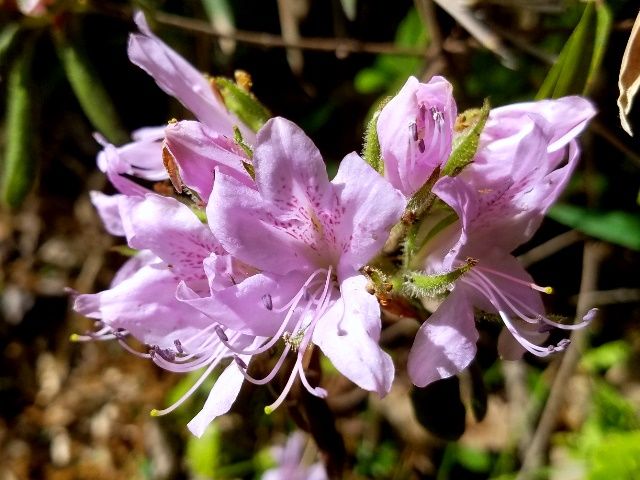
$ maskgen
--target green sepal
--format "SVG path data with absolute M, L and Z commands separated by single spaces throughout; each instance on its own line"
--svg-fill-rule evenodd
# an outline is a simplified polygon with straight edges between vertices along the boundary
M 377 130 L 377 123 L 381 109 L 381 107 L 375 111 L 366 128 L 363 147 L 362 156 L 369 165 L 381 175 L 384 175 L 384 162 L 382 156 Z
M 253 159 L 253 152 L 250 146 L 245 143 L 240 129 L 236 126 L 233 127 L 234 135 L 234 139 L 238 146 L 242 149 L 249 159 Z M 252 164 L 248 162 L 244 161 L 242 163 L 244 168 L 251 177 L 251 178 L 255 180 L 255 170 Z
M 478 148 L 479 138 L 488 118 L 490 110 L 490 104 L 488 99 L 485 99 L 481 109 L 475 109 L 466 111 L 458 117 L 458 121 L 463 117 L 464 128 L 454 139 L 452 147 L 452 152 L 442 171 L 443 175 L 450 176 L 456 176 L 468 165 L 472 162 Z
M 241 87 L 232 80 L 225 77 L 215 77 L 213 80 L 228 110 L 234 114 L 246 125 L 252 130 L 256 132 L 271 118 L 271 114 L 267 108 L 259 102 L 251 92 Z
M 477 260 L 471 258 L 466 260 L 465 264 L 451 271 L 438 274 L 426 274 L 422 272 L 416 272 L 414 271 L 406 273 L 404 279 L 404 290 L 406 294 L 416 297 L 436 297 L 444 294 L 452 288 L 455 282 L 477 264 Z
M 67 29 L 56 28 L 52 30 L 54 42 L 58 56 L 74 93 L 83 111 L 93 126 L 111 142 L 117 145 L 129 142 L 129 136 L 123 128 L 109 95 L 82 46 L 83 42 L 78 38 L 70 38 L 67 34 Z
M 36 158 L 33 151 L 33 136 L 34 127 L 32 121 L 32 94 L 29 89 L 30 72 L 35 44 L 35 38 L 28 41 L 16 57 L 8 73 L 6 115 L 6 137 L 0 189 L 0 196 L 3 204 L 12 208 L 18 208 L 33 185 L 36 168 Z

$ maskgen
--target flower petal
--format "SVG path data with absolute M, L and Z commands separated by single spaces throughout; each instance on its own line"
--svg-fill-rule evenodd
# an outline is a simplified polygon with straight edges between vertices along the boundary
M 392 359 L 378 344 L 381 326 L 379 305 L 375 297 L 366 292 L 366 277 L 355 273 L 341 282 L 341 296 L 321 318 L 313 333 L 313 341 L 331 361 L 341 373 L 363 389 L 376 392 L 382 397 L 390 391 L 395 371 Z
M 137 130 L 132 134 L 134 141 L 116 148 L 119 158 L 118 173 L 131 175 L 153 181 L 159 181 L 168 178 L 167 172 L 162 161 L 161 143 L 164 136 L 164 126 L 158 127 L 148 127 Z M 108 169 L 108 158 L 104 150 L 98 154 L 97 161 L 98 167 L 105 173 Z
M 207 208 L 207 215 L 210 227 L 226 251 L 243 262 L 256 268 L 274 273 L 283 274 L 308 266 L 312 252 L 298 239 L 288 234 L 286 229 L 276 227 L 273 215 L 268 211 L 264 201 L 258 192 L 235 179 L 222 173 L 217 173 L 213 190 Z
M 124 236 L 125 234 L 124 229 L 118 207 L 119 198 L 123 196 L 119 194 L 111 195 L 106 195 L 98 191 L 90 191 L 90 198 L 100 217 L 107 232 L 116 236 Z
M 276 117 L 268 121 L 258 133 L 258 140 L 254 155 L 254 162 L 257 188 L 264 200 L 285 211 L 305 207 L 311 207 L 315 209 L 325 209 L 333 205 L 334 194 L 327 176 L 325 164 L 319 151 L 315 145 L 297 125 L 281 117 Z M 292 202 L 300 202 L 302 205 L 291 205 Z
M 389 101 L 381 111 L 377 124 L 377 128 L 381 151 L 385 165 L 385 177 L 408 197 L 414 193 L 425 183 L 436 167 L 446 161 L 451 152 L 453 129 L 457 114 L 457 108 L 453 98 L 451 85 L 444 77 L 435 76 L 427 83 L 421 83 L 414 77 L 410 77 L 398 94 Z
M 338 203 L 343 213 L 340 217 L 340 222 L 333 224 L 339 244 L 344 245 L 340 259 L 340 263 L 344 268 L 359 269 L 382 248 L 388 237 L 392 226 L 398 222 L 406 204 L 405 197 L 356 154 L 352 153 L 344 158 L 332 183 L 338 193 Z
M 233 177 L 247 185 L 252 185 L 253 181 L 243 166 L 243 162 L 248 162 L 246 155 L 231 138 L 217 133 L 208 128 L 204 124 L 193 121 L 181 121 L 166 127 L 166 146 L 178 165 L 183 182 L 190 188 L 196 191 L 205 202 L 209 199 L 214 184 L 214 171 L 217 166 L 222 173 Z
M 228 112 L 221 99 L 214 91 L 208 80 L 182 57 L 163 42 L 151 32 L 142 12 L 136 12 L 135 19 L 141 34 L 130 34 L 128 51 L 130 60 L 149 74 L 163 91 L 176 98 L 202 122 L 214 130 L 231 137 L 233 136 L 233 126 L 238 125 L 244 133 L 246 141 L 251 142 L 254 138 L 252 132 Z
M 212 252 L 223 253 L 222 249 L 209 230 L 187 206 L 174 199 L 154 194 L 149 194 L 144 197 L 120 197 L 119 208 L 129 246 L 139 249 L 149 249 L 166 262 L 186 281 L 189 277 L 204 279 L 202 262 Z
M 235 285 L 213 292 L 207 297 L 200 296 L 183 283 L 179 287 L 177 293 L 178 299 L 206 315 L 211 319 L 234 331 L 267 337 L 272 336 L 278 329 L 285 317 L 286 312 L 275 311 L 286 304 L 296 295 L 307 276 L 294 273 L 284 276 L 274 276 L 267 274 L 258 274 L 251 276 Z M 268 308 L 264 300 L 268 294 L 271 300 L 272 309 Z
M 215 418 L 228 412 L 235 401 L 240 391 L 244 381 L 244 376 L 234 361 L 230 363 L 222 373 L 210 391 L 206 401 L 202 409 L 187 425 L 188 429 L 197 437 L 201 437 L 204 433 L 207 427 Z M 249 356 L 241 356 L 244 362 L 248 363 Z
M 505 133 L 502 129 L 511 125 L 517 125 L 522 118 L 534 114 L 541 116 L 549 124 L 553 126 L 553 135 L 548 147 L 550 153 L 563 147 L 582 132 L 589 120 L 595 116 L 596 111 L 592 103 L 583 97 L 575 96 L 569 96 L 553 100 L 543 100 L 535 102 L 528 102 L 509 105 L 492 110 L 485 131 L 497 138 L 505 136 Z
M 128 278 L 123 280 L 112 288 L 95 294 L 81 294 L 76 297 L 74 307 L 76 311 L 91 318 L 98 318 L 114 329 L 122 328 L 143 343 L 150 345 L 158 345 L 162 348 L 174 348 L 174 340 L 187 338 L 198 334 L 211 323 L 210 319 L 177 300 L 175 294 L 178 280 L 165 265 L 156 264 L 142 267 Z
M 472 307 L 469 303 L 465 295 L 464 289 L 456 287 L 438 308 L 423 324 L 417 334 L 410 352 L 407 366 L 409 375 L 412 381 L 416 386 L 423 387 L 437 380 L 450 377 L 458 373 L 468 366 L 475 356 L 478 333 L 475 327 Z

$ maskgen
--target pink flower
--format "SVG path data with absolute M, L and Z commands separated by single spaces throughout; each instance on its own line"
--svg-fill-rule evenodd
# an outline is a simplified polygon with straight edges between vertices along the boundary
M 380 113 L 377 125 L 377 129 L 381 152 L 384 162 L 384 176 L 398 189 L 409 197 L 423 185 L 437 167 L 442 165 L 449 157 L 452 147 L 453 129 L 457 114 L 457 109 L 452 94 L 452 85 L 442 77 L 436 76 L 427 83 L 421 83 L 414 77 L 410 77 L 397 95 L 387 103 Z
M 595 113 L 590 103 L 579 97 L 568 97 L 560 99 L 508 106 L 492 110 L 480 140 L 480 146 L 472 164 L 456 177 L 443 177 L 434 185 L 433 192 L 452 208 L 457 218 L 451 217 L 450 225 L 425 247 L 424 267 L 428 273 L 449 271 L 463 264 L 469 257 L 478 263 L 457 281 L 451 293 L 419 330 L 410 353 L 408 368 L 413 382 L 419 386 L 456 374 L 468 365 L 475 355 L 478 335 L 474 323 L 474 307 L 499 315 L 507 326 L 498 343 L 503 357 L 516 358 L 525 350 L 541 357 L 566 347 L 566 341 L 548 347 L 540 346 L 549 328 L 575 329 L 581 327 L 592 318 L 595 312 L 591 311 L 579 325 L 561 325 L 545 316 L 540 294 L 549 290 L 536 285 L 510 252 L 531 238 L 548 209 L 562 192 L 577 163 L 579 151 L 575 138 Z
M 210 297 L 202 297 L 183 283 L 179 289 L 179 298 L 210 316 L 226 328 L 265 338 L 258 349 L 246 349 L 234 343 L 222 328 L 218 331 L 226 346 L 239 355 L 255 355 L 269 349 L 283 338 L 285 348 L 273 371 L 263 379 L 253 379 L 246 371 L 245 362 L 238 362 L 240 370 L 247 380 L 261 385 L 275 377 L 289 351 L 295 353 L 296 361 L 282 394 L 266 411 L 274 410 L 284 399 L 295 379 L 299 378 L 311 393 L 324 397 L 325 390 L 309 385 L 302 364 L 303 355 L 312 342 L 318 346 L 344 375 L 363 388 L 383 395 L 389 391 L 394 373 L 392 360 L 377 344 L 381 328 L 379 307 L 376 299 L 365 291 L 366 278 L 357 271 L 380 250 L 405 206 L 404 197 L 354 153 L 345 157 L 334 180 L 329 183 L 323 161 L 316 147 L 296 125 L 282 118 L 271 119 L 260 131 L 254 155 L 255 188 L 216 170 L 216 180 L 207 209 L 210 227 L 226 251 L 242 263 L 252 266 L 261 271 L 220 292 L 211 292 Z

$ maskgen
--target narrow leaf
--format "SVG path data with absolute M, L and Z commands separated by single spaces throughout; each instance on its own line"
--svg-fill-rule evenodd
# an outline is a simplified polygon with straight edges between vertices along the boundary
M 202 4 L 211 24 L 218 33 L 225 35 L 232 35 L 235 31 L 235 17 L 229 0 L 202 0 Z M 235 40 L 228 38 L 221 38 L 218 42 L 223 53 L 227 55 L 233 54 L 236 44 Z
M 115 144 L 121 144 L 128 141 L 128 135 L 122 127 L 112 102 L 99 76 L 95 71 L 88 57 L 84 51 L 80 40 L 67 38 L 67 32 L 57 28 L 52 34 L 57 52 L 70 84 L 84 112 L 93 126 L 111 142 Z
M 591 92 L 600 69 L 606 50 L 612 26 L 612 15 L 611 11 L 605 2 L 596 2 L 596 24 L 593 54 L 585 87 L 582 93 L 586 96 Z
M 636 250 L 640 250 L 640 214 L 623 211 L 599 211 L 568 204 L 556 204 L 549 212 L 549 216 L 555 220 L 591 236 Z
M 478 149 L 479 138 L 485 125 L 490 112 L 490 105 L 488 99 L 485 99 L 482 108 L 479 110 L 463 112 L 462 116 L 466 116 L 462 122 L 462 130 L 454 140 L 451 155 L 447 161 L 443 169 L 443 175 L 454 176 L 460 173 L 465 167 L 471 163 Z M 460 116 L 456 124 L 460 126 Z
M 240 86 L 230 79 L 223 77 L 215 77 L 215 84 L 223 98 L 226 106 L 228 110 L 235 114 L 239 119 L 256 133 L 272 115 L 267 108 L 259 102 L 251 92 Z
M 550 98 L 557 98 L 572 94 L 586 94 L 591 90 L 600 68 L 610 33 L 612 20 L 610 11 L 604 3 L 589 1 L 586 5 L 581 18 L 561 52 L 556 63 L 551 68 L 536 96 L 537 99 Z
M 344 13 L 348 20 L 353 21 L 355 20 L 357 12 L 357 0 L 340 0 L 341 5 Z
M 3 204 L 12 208 L 18 208 L 33 185 L 36 167 L 36 160 L 34 155 L 32 142 L 34 129 L 32 122 L 32 100 L 29 88 L 30 70 L 35 42 L 31 38 L 25 45 L 12 64 L 8 75 L 7 90 L 6 121 L 6 140 L 2 175 L 0 187 L 0 197 Z
M 629 135 L 633 135 L 631 127 L 628 118 L 633 102 L 635 96 L 640 86 L 640 12 L 639 12 L 631 32 L 622 60 L 618 83 L 620 92 L 617 103 L 619 108 L 621 124 L 623 128 Z
M 4 67 L 6 60 L 11 50 L 16 43 L 16 39 L 20 30 L 20 25 L 17 23 L 9 23 L 4 27 L 0 33 L 0 68 Z

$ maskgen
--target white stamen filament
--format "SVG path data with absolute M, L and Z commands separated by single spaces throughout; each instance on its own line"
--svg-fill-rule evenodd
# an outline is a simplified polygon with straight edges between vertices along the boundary
M 544 357 L 556 351 L 563 349 L 566 343 L 561 345 L 544 347 L 534 344 L 524 337 L 513 324 L 509 316 L 504 310 L 501 305 L 502 302 L 514 312 L 521 319 L 529 323 L 539 323 L 539 317 L 535 321 L 518 310 L 486 276 L 476 270 L 472 270 L 468 276 L 462 278 L 461 281 L 473 287 L 488 299 L 498 312 L 506 327 L 516 340 L 529 352 L 537 356 Z M 496 298 L 495 294 L 499 295 L 501 302 Z

